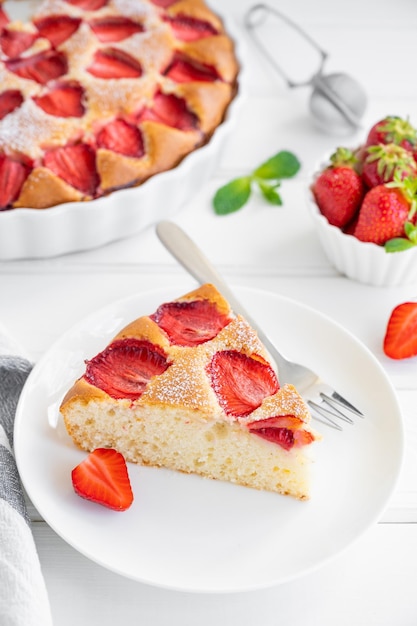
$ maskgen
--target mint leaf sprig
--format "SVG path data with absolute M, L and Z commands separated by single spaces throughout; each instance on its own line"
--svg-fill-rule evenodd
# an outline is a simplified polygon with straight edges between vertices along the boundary
M 300 168 L 300 163 L 297 158 L 293 153 L 286 151 L 280 151 L 259 166 L 250 174 L 234 179 L 225 185 L 218 189 L 213 199 L 214 212 L 219 215 L 226 215 L 237 211 L 245 205 L 251 196 L 253 185 L 257 186 L 265 200 L 271 205 L 280 206 L 283 204 L 278 190 L 281 184 L 281 180 L 291 178 L 296 175 Z

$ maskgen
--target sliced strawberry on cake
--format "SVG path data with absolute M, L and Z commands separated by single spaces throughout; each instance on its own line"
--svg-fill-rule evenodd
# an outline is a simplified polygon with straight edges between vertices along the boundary
M 51 49 L 29 56 L 24 56 L 11 59 L 5 62 L 6 68 L 11 72 L 16 74 L 22 78 L 34 81 L 42 85 L 46 85 L 50 81 L 58 78 L 67 73 L 68 65 L 66 56 L 61 52 Z
M 152 106 L 144 108 L 136 118 L 139 123 L 146 120 L 150 121 L 154 121 L 185 131 L 197 129 L 198 121 L 196 115 L 191 112 L 187 107 L 185 100 L 173 94 L 168 94 L 158 91 L 154 97 Z
M 93 150 L 88 144 L 81 143 L 56 148 L 46 152 L 44 159 L 44 165 L 70 185 L 82 192 L 87 196 L 94 196 L 99 183 L 99 178 L 96 169 L 95 158 L 95 154 Z
M 104 7 L 108 4 L 109 0 L 65 0 L 69 4 L 77 7 L 85 11 L 95 11 L 100 9 Z
M 165 19 L 170 25 L 176 38 L 183 41 L 196 41 L 200 39 L 218 34 L 217 31 L 209 22 L 201 20 L 182 14 L 178 14 L 174 16 L 166 16 Z
M 119 154 L 140 159 L 144 154 L 144 147 L 142 134 L 138 127 L 119 117 L 105 125 L 99 132 L 96 139 L 98 147 L 110 150 Z
M 121 16 L 107 16 L 107 17 L 91 20 L 89 23 L 90 28 L 92 29 L 98 39 L 102 43 L 112 43 L 122 41 L 133 35 L 144 31 L 143 25 L 127 17 Z
M 142 69 L 140 63 L 130 55 L 119 49 L 115 48 L 99 49 L 94 55 L 92 62 L 87 69 L 89 73 L 98 78 L 105 79 L 139 78 L 142 74 Z
M 18 57 L 20 55 L 32 46 L 37 37 L 38 36 L 34 33 L 9 29 L 5 28 L 1 31 L 0 38 L 0 47 L 2 51 L 7 57 L 12 58 Z
M 19 107 L 20 107 L 23 102 L 23 97 L 20 91 L 12 89 L 4 91 L 0 95 L 0 120 L 13 111 Z
M 172 344 L 191 347 L 199 345 L 215 337 L 231 320 L 228 315 L 219 311 L 215 303 L 205 299 L 188 302 L 176 302 L 166 303 L 160 306 L 155 314 L 151 315 L 150 318 L 157 323 L 160 328 L 166 332 Z
M 170 64 L 164 73 L 170 79 L 177 83 L 190 82 L 213 82 L 219 79 L 219 76 L 215 68 L 198 62 L 178 53 L 179 54 L 175 54 Z
M 10 208 L 13 202 L 17 198 L 24 183 L 30 172 L 30 168 L 20 160 L 9 157 L 3 154 L 4 155 L 0 155 L 0 209 Z
M 34 20 L 34 23 L 41 37 L 48 39 L 52 46 L 56 47 L 65 42 L 77 31 L 81 23 L 81 19 L 62 14 L 63 15 L 51 15 Z
M 88 452 L 100 447 L 117 449 L 127 461 L 175 470 L 305 499 L 310 495 L 310 457 L 308 452 L 317 436 L 309 427 L 310 414 L 305 403 L 292 385 L 280 386 L 265 350 L 254 331 L 242 317 L 234 315 L 227 302 L 213 286 L 207 284 L 173 301 L 164 303 L 151 315 L 138 318 L 122 329 L 104 350 L 88 361 L 84 373 L 67 393 L 60 407 L 67 430 L 76 445 Z
M 32 97 L 35 104 L 43 110 L 47 114 L 58 117 L 82 117 L 85 112 L 85 107 L 83 103 L 84 91 L 82 87 L 74 81 L 57 83 L 50 88 L 41 95 Z

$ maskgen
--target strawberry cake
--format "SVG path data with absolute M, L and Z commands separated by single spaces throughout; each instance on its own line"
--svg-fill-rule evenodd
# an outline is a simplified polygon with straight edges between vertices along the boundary
M 222 21 L 200 0 L 47 0 L 38 3 L 30 21 L 25 23 L 8 18 L 7 8 L 0 8 L 0 211 L 24 207 L 42 209 L 67 202 L 92 200 L 122 188 L 139 185 L 154 175 L 173 168 L 188 154 L 207 143 L 224 116 L 237 91 L 238 66 L 232 41 L 225 31 Z
M 115 448 L 128 462 L 161 467 L 291 496 L 302 500 L 310 497 L 311 445 L 318 437 L 309 426 L 310 415 L 306 405 L 294 387 L 288 384 L 281 387 L 263 346 L 251 326 L 240 316 L 234 315 L 228 303 L 212 285 L 207 284 L 175 300 L 162 304 L 153 314 L 138 318 L 127 326 L 98 354 L 86 362 L 85 372 L 66 393 L 60 408 L 67 431 L 77 446 L 90 452 L 98 448 Z

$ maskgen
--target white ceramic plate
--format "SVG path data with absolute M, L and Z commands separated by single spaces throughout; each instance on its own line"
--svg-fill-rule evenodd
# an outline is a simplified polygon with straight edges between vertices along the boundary
M 395 393 L 381 366 L 367 349 L 343 328 L 317 312 L 291 300 L 266 292 L 247 289 L 236 289 L 243 303 L 290 357 L 310 365 L 366 413 L 366 418 L 341 432 L 319 425 L 324 438 L 316 447 L 312 498 L 308 502 L 161 469 L 140 467 L 130 464 L 129 469 L 135 499 L 131 508 L 121 514 L 79 498 L 72 490 L 71 471 L 86 455 L 75 448 L 58 416 L 57 407 L 66 390 L 83 371 L 83 360 L 101 350 L 119 329 L 139 315 L 152 313 L 160 303 L 180 295 L 183 291 L 169 289 L 142 294 L 117 302 L 80 323 L 61 338 L 35 367 L 24 388 L 17 412 L 15 428 L 15 451 L 21 478 L 30 498 L 43 517 L 60 536 L 84 555 L 107 568 L 135 580 L 170 589 L 198 592 L 235 592 L 264 588 L 291 580 L 314 569 L 342 551 L 378 520 L 394 488 L 401 466 L 403 451 L 403 432 L 401 416 Z

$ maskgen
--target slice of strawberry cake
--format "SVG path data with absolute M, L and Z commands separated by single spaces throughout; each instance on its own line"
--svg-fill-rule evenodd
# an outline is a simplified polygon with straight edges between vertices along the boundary
M 242 317 L 234 315 L 228 303 L 212 285 L 207 284 L 173 301 L 163 304 L 152 315 L 140 317 L 124 328 L 104 350 L 86 362 L 85 373 L 66 394 L 60 408 L 68 432 L 77 446 L 87 451 L 105 447 L 116 449 L 130 462 L 173 469 L 305 499 L 309 497 L 310 457 L 308 452 L 317 435 L 309 428 L 310 414 L 303 400 L 292 385 L 280 386 L 267 354 L 255 332 Z

